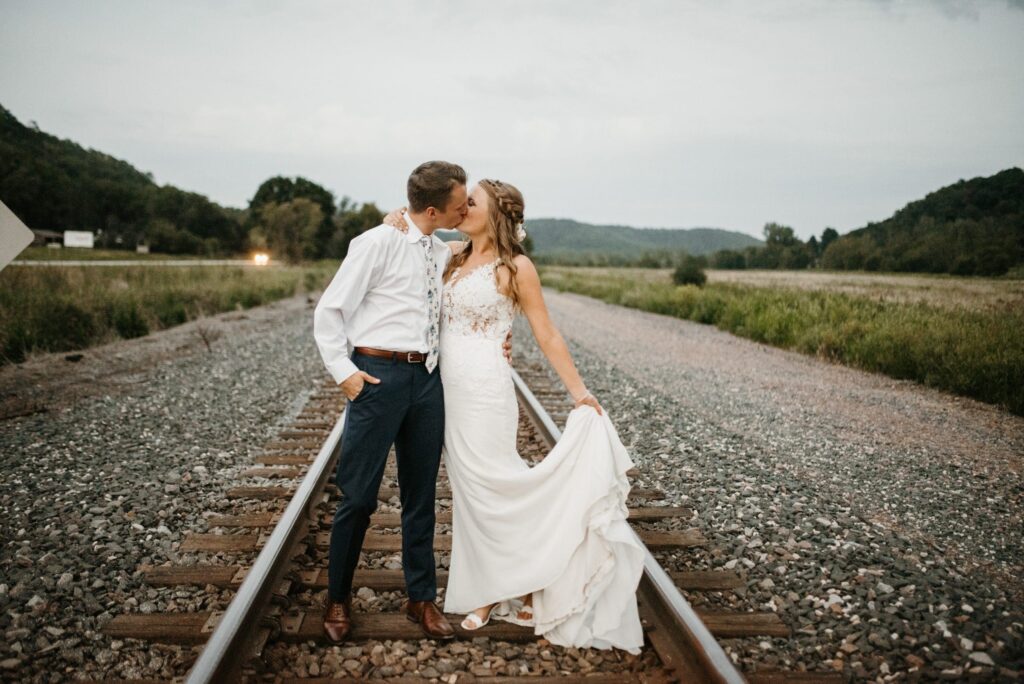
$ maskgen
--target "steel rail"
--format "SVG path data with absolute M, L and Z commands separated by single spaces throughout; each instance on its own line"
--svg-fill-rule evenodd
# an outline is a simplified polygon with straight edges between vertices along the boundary
M 292 552 L 298 542 L 307 534 L 310 521 L 317 519 L 317 498 L 323 491 L 330 474 L 329 466 L 334 459 L 342 435 L 345 415 L 343 411 L 282 515 L 266 544 L 258 556 L 190 671 L 187 680 L 189 684 L 237 681 L 240 668 L 247 660 L 264 612 L 276 587 L 289 568 Z
M 677 671 L 682 682 L 716 682 L 724 684 L 742 684 L 746 681 L 668 575 L 645 545 L 644 572 L 637 592 L 640 601 L 650 612 L 648 617 L 655 623 L 650 626 L 650 638 L 666 666 Z M 522 405 L 543 439 L 551 447 L 561 438 L 561 432 L 534 394 L 515 370 L 511 370 L 516 392 Z M 641 544 L 635 532 L 631 531 Z
M 274 589 L 289 567 L 292 550 L 308 531 L 310 521 L 316 519 L 317 495 L 321 492 L 330 474 L 329 465 L 333 460 L 341 440 L 345 415 L 343 411 L 269 538 L 189 673 L 188 684 L 235 681 L 248 657 L 264 611 L 271 599 Z M 742 684 L 745 680 L 651 553 L 645 548 L 644 573 L 638 588 L 638 599 L 648 611 L 649 635 L 665 665 L 677 671 L 683 681 L 718 682 L 725 684 Z M 552 447 L 561 437 L 560 430 L 518 373 L 511 371 L 517 395 L 542 438 Z

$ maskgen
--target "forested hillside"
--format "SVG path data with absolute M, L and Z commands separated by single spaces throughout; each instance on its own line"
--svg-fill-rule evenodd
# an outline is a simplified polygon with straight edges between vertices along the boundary
M 888 219 L 850 232 L 833 241 L 821 256 L 823 268 L 944 273 L 963 275 L 1002 275 L 1012 268 L 1024 264 L 1024 169 L 1010 168 L 992 176 L 963 180 L 935 191 L 920 200 L 909 203 Z
M 930 193 L 923 199 L 909 203 L 890 218 L 841 235 L 834 228 L 826 227 L 820 237 L 812 236 L 805 242 L 797 238 L 791 227 L 772 222 L 764 225 L 765 247 L 748 247 L 742 250 L 720 250 L 707 260 L 712 267 L 726 269 L 790 269 L 822 268 L 833 270 L 940 273 L 959 275 L 997 276 L 1024 270 L 1024 170 L 1011 168 L 991 176 L 964 180 Z
M 248 248 L 268 249 L 276 258 L 293 262 L 307 259 L 344 257 L 350 238 L 379 223 L 382 215 L 373 204 L 358 204 L 344 197 L 338 202 L 329 190 L 304 178 L 272 177 L 258 187 L 246 210 L 222 207 L 202 195 L 155 183 L 151 174 L 140 172 L 129 163 L 20 123 L 9 111 L 0 106 L 0 199 L 31 228 L 57 231 L 82 230 L 96 233 L 96 247 L 134 250 L 137 244 L 147 244 L 154 253 L 214 255 L 236 254 Z
M 97 246 L 133 249 L 138 242 L 148 242 L 155 251 L 216 254 L 240 250 L 244 241 L 244 233 L 237 218 L 238 211 L 221 207 L 199 194 L 156 184 L 150 174 L 141 172 L 126 162 L 22 124 L 7 110 L 0 105 L 0 199 L 31 228 L 59 231 L 84 230 L 97 232 Z

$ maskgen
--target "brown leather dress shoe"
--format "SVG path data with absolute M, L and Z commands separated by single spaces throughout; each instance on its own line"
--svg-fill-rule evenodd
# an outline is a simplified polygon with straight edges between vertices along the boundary
M 349 596 L 342 602 L 335 602 L 329 599 L 324 615 L 323 626 L 325 634 L 330 642 L 336 644 L 343 643 L 348 637 L 352 629 L 351 616 L 351 597 Z
M 444 640 L 455 638 L 455 631 L 444 615 L 437 607 L 433 601 L 406 601 L 404 608 L 407 618 L 411 621 L 419 624 L 424 633 L 430 638 Z

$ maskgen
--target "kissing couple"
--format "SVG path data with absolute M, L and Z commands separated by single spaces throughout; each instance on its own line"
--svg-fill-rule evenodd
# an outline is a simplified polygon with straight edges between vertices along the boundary
M 550 319 L 535 266 L 523 250 L 524 197 L 512 184 L 483 178 L 470 189 L 462 166 L 433 160 L 416 167 L 407 182 L 408 210 L 391 212 L 384 223 L 354 238 L 340 267 L 316 306 L 313 334 L 326 367 L 348 398 L 336 482 L 342 495 L 332 522 L 324 630 L 331 643 L 343 643 L 352 629 L 351 593 L 354 575 L 391 446 L 395 448 L 401 508 L 403 573 L 409 598 L 402 610 L 432 639 L 451 639 L 457 633 L 437 606 L 434 544 L 436 479 L 442 454 L 451 483 L 453 526 L 448 582 L 444 597 L 444 613 L 466 613 L 460 627 L 467 633 L 481 628 L 493 618 L 533 627 L 535 633 L 560 646 L 618 648 L 638 654 L 644 640 L 635 597 L 643 566 L 643 548 L 628 526 L 626 500 L 630 487 L 625 473 L 633 465 L 609 418 L 579 375 L 564 339 Z M 539 346 L 575 401 L 560 441 L 541 462 L 531 467 L 517 453 L 518 406 L 505 345 L 517 313 L 525 315 Z M 458 228 L 465 241 L 442 242 L 434 233 L 441 228 Z

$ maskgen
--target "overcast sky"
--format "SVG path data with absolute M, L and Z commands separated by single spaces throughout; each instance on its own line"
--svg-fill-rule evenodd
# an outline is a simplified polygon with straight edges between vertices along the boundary
M 420 161 L 439 158 L 463 163 L 472 178 L 495 177 L 517 184 L 526 196 L 527 216 L 569 217 L 590 222 L 663 227 L 715 226 L 758 235 L 765 221 L 786 222 L 805 238 L 831 224 L 842 232 L 888 216 L 904 204 L 946 184 L 1024 164 L 1024 1 L 707 1 L 367 1 L 63 2 L 0 0 L 0 102 L 22 121 L 128 161 L 156 178 L 233 206 L 244 206 L 262 181 L 275 174 L 306 176 L 336 193 L 389 208 L 403 203 L 406 175 Z

